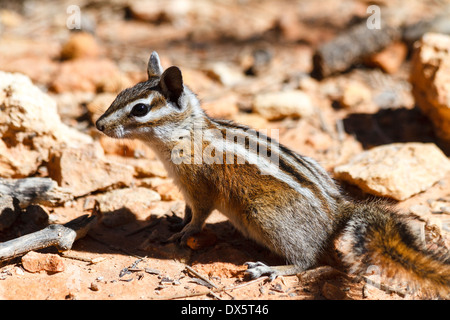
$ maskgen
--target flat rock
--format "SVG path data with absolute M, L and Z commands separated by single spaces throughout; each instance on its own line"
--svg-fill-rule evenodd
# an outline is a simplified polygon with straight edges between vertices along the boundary
M 61 272 L 65 270 L 65 265 L 63 259 L 59 255 L 53 254 L 47 254 L 39 253 L 31 251 L 23 256 L 21 260 L 23 266 L 26 271 L 33 273 L 42 271 L 53 272 Z
M 98 144 L 85 145 L 81 148 L 67 148 L 59 152 L 53 154 L 48 164 L 49 176 L 53 179 L 58 182 L 59 186 L 70 190 L 75 197 L 85 195 L 95 191 L 102 190 L 112 186 L 117 186 L 130 185 L 135 172 L 134 167 L 106 159 L 104 155 L 103 150 Z
M 277 120 L 289 117 L 299 118 L 300 117 L 307 117 L 314 114 L 314 107 L 310 98 L 307 94 L 299 90 L 292 90 L 290 91 L 286 91 L 266 93 L 256 95 L 253 102 L 253 112 L 260 114 L 262 116 L 268 120 Z
M 143 187 L 137 187 L 133 188 L 117 189 L 105 193 L 96 198 L 100 206 L 99 208 L 101 212 L 105 212 L 112 211 L 119 209 L 122 207 L 129 207 L 138 204 L 145 207 L 149 207 L 153 202 L 161 200 L 161 196 L 156 192 L 147 188 Z
M 147 213 L 154 202 L 161 200 L 161 196 L 156 192 L 147 188 L 141 187 L 132 188 L 118 189 L 107 192 L 97 197 L 100 212 L 102 213 L 102 217 L 101 221 L 103 225 L 111 228 L 126 224 L 136 219 L 136 216 L 142 216 L 143 213 Z
M 429 143 L 395 143 L 374 148 L 359 154 L 350 159 L 348 163 L 338 166 L 334 170 L 335 178 L 346 181 L 357 186 L 367 193 L 392 198 L 398 200 L 404 200 L 429 188 L 445 176 L 450 170 L 450 161 L 436 145 Z

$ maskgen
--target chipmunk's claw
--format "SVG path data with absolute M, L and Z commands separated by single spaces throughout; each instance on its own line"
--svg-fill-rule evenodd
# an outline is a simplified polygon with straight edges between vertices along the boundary
M 245 274 L 249 275 L 251 279 L 256 279 L 264 275 L 265 275 L 269 276 L 269 280 L 272 281 L 277 278 L 279 274 L 277 270 L 261 262 L 246 262 L 245 264 L 248 268 L 249 269 L 245 270 Z

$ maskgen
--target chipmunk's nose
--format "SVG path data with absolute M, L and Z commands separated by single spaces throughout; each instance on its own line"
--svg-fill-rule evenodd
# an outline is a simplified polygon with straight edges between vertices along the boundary
M 96 127 L 99 131 L 103 132 L 105 130 L 105 126 L 106 125 L 102 124 L 101 119 L 98 119 L 96 122 Z

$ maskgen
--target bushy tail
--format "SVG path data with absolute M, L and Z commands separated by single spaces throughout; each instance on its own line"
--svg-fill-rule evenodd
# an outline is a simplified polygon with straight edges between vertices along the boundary
M 342 205 L 341 211 L 345 221 L 342 232 L 341 247 L 344 256 L 343 260 L 349 267 L 351 272 L 360 275 L 364 274 L 371 267 L 375 266 L 380 271 L 383 281 L 407 281 L 409 289 L 415 290 L 420 289 L 429 294 L 436 294 L 443 298 L 450 298 L 450 259 L 448 255 L 443 256 L 426 251 L 417 236 L 412 232 L 405 216 L 397 213 L 388 207 L 375 203 L 346 203 Z

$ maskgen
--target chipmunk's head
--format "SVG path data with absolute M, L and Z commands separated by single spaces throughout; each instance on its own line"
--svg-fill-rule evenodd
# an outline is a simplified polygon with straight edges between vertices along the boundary
M 166 126 L 180 122 L 186 115 L 186 110 L 189 104 L 189 99 L 187 90 L 184 86 L 181 72 L 178 67 L 173 66 L 164 71 L 161 66 L 159 57 L 157 53 L 153 52 L 150 57 L 147 70 L 148 76 L 148 80 L 140 83 L 119 93 L 111 105 L 101 117 L 97 120 L 96 125 L 97 129 L 109 136 L 115 138 L 145 138 L 158 127 Z

